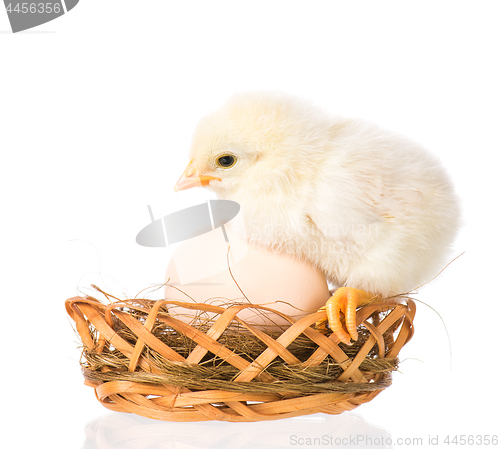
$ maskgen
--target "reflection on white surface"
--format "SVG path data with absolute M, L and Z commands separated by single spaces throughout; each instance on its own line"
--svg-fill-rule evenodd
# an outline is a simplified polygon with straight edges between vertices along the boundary
M 126 413 L 112 413 L 100 417 L 88 423 L 85 428 L 86 439 L 83 449 L 168 449 L 172 448 L 181 449 L 213 448 L 220 449 L 268 449 L 288 447 L 338 447 L 375 448 L 380 449 L 392 447 L 390 434 L 384 429 L 367 423 L 359 416 L 347 413 L 335 416 L 322 414 L 272 421 L 248 423 L 231 423 L 216 421 L 193 423 L 182 423 L 158 421 Z

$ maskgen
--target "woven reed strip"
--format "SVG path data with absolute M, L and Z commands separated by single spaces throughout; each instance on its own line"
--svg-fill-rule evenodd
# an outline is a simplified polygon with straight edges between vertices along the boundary
M 333 414 L 352 409 L 374 398 L 391 382 L 384 373 L 362 372 L 359 368 L 372 348 L 377 344 L 379 356 L 383 355 L 384 331 L 391 346 L 385 357 L 394 357 L 413 334 L 414 303 L 411 299 L 395 298 L 366 306 L 357 311 L 357 325 L 363 323 L 371 333 L 352 361 L 338 345 L 338 340 L 332 335 L 327 337 L 309 326 L 326 315 L 324 311 L 314 313 L 296 321 L 285 316 L 292 325 L 275 340 L 258 328 L 239 319 L 237 313 L 247 306 L 284 315 L 266 307 L 246 305 L 226 308 L 202 304 L 191 304 L 174 301 L 158 301 L 151 308 L 140 306 L 128 301 L 121 301 L 105 306 L 93 298 L 74 297 L 66 301 L 66 309 L 75 322 L 85 348 L 99 353 L 111 345 L 130 360 L 128 366 L 130 375 L 162 375 L 161 368 L 142 351 L 147 347 L 174 363 L 199 363 L 209 351 L 241 371 L 236 378 L 242 386 L 248 384 L 273 387 L 275 379 L 264 370 L 279 356 L 287 364 L 297 364 L 298 359 L 286 349 L 300 334 L 305 335 L 317 344 L 318 348 L 301 366 L 308 367 L 319 366 L 327 356 L 332 357 L 345 371 L 334 384 L 366 385 L 375 391 L 327 392 L 298 396 L 292 390 L 287 393 L 257 392 L 237 392 L 214 389 L 203 391 L 192 391 L 184 386 L 164 384 L 160 386 L 125 380 L 97 380 L 89 376 L 85 383 L 94 387 L 99 401 L 108 409 L 131 412 L 153 418 L 175 421 L 199 421 L 215 419 L 230 421 L 251 421 L 276 419 L 320 412 Z M 268 347 L 250 363 L 216 341 L 231 323 L 236 321 L 262 341 Z M 204 333 L 160 311 L 161 307 L 170 305 L 221 314 L 214 324 Z M 197 343 L 186 359 L 156 337 L 151 332 L 156 321 L 164 323 Z M 138 337 L 133 347 L 113 329 L 113 316 L 130 329 Z M 124 312 L 124 307 L 144 312 L 147 317 L 143 323 Z M 376 317 L 371 324 L 366 319 L 375 312 L 392 311 L 380 321 Z M 110 375 L 120 379 L 120 374 L 109 367 L 101 369 L 101 376 Z M 396 342 L 391 336 L 400 326 Z
M 271 420 L 317 413 L 337 414 L 347 410 L 352 410 L 362 403 L 367 402 L 380 393 L 381 390 L 359 394 L 354 402 L 350 394 L 334 393 L 324 393 L 303 397 L 266 402 L 264 395 L 256 395 L 257 400 L 264 402 L 257 404 L 253 404 L 247 407 L 252 413 L 245 411 L 244 415 L 239 416 L 233 411 L 229 410 L 220 415 L 224 420 L 237 422 L 248 421 L 247 417 L 257 416 L 259 421 L 264 420 Z M 167 420 L 178 421 L 190 421 L 209 420 L 214 418 L 200 416 L 195 410 L 188 410 L 181 408 L 187 405 L 193 405 L 194 401 L 202 401 L 206 396 L 193 394 L 192 399 L 185 396 L 176 405 L 180 408 L 172 408 L 169 403 L 165 408 L 161 404 L 163 398 L 145 399 L 139 394 L 130 394 L 136 388 L 133 382 L 125 384 L 121 382 L 109 382 L 96 387 L 98 398 L 104 406 L 115 411 L 130 411 L 143 416 L 159 419 L 164 419 L 168 416 Z M 124 405 L 123 409 L 103 401 L 112 396 L 118 398 L 117 405 Z M 226 397 L 227 392 L 221 392 L 219 397 L 213 396 L 218 401 L 225 397 L 236 399 L 235 395 Z M 124 395 L 132 404 L 123 401 Z M 209 393 L 218 394 L 215 390 Z M 238 400 L 243 400 L 241 396 Z M 145 406 L 149 410 L 144 410 Z
M 182 386 L 197 391 L 205 391 L 218 389 L 230 392 L 241 393 L 273 393 L 282 397 L 304 395 L 325 392 L 337 392 L 341 393 L 356 392 L 365 392 L 387 388 L 391 384 L 391 379 L 387 372 L 377 372 L 374 377 L 381 376 L 376 382 L 355 383 L 351 382 L 332 382 L 333 377 L 325 381 L 328 375 L 318 375 L 318 382 L 299 382 L 295 380 L 281 380 L 275 383 L 255 382 L 236 382 L 218 379 L 202 379 L 194 380 L 190 377 L 186 377 L 170 372 L 159 375 L 137 372 L 133 373 L 121 371 L 107 371 L 103 372 L 87 368 L 82 371 L 88 384 L 98 385 L 102 382 L 119 381 L 131 381 L 141 384 L 147 384 L 155 386 L 171 385 Z M 310 377 L 314 377 L 314 373 L 310 373 Z

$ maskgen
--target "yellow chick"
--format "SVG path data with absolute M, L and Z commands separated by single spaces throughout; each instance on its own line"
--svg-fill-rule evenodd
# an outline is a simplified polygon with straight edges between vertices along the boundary
M 356 307 L 378 298 L 408 292 L 432 278 L 443 265 L 458 228 L 460 215 L 457 197 L 446 173 L 439 161 L 419 145 L 404 137 L 362 120 L 331 116 L 308 102 L 279 93 L 258 92 L 235 95 L 220 109 L 203 118 L 196 129 L 190 153 L 191 161 L 176 185 L 176 191 L 200 185 L 213 190 L 219 198 L 237 201 L 241 205 L 248 242 L 279 252 L 286 252 L 306 260 L 318 267 L 332 284 L 338 287 L 325 306 L 331 330 L 345 343 L 357 339 L 356 322 Z M 345 316 L 345 329 L 340 320 L 341 311 Z

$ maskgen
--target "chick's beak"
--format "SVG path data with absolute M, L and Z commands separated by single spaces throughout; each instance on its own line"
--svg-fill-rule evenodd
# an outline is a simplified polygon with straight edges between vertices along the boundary
M 205 175 L 199 175 L 193 160 L 191 160 L 181 176 L 174 187 L 175 191 L 185 190 L 194 187 L 200 186 L 204 186 L 208 185 L 209 181 L 215 179 L 219 180 L 221 179 L 216 177 Z

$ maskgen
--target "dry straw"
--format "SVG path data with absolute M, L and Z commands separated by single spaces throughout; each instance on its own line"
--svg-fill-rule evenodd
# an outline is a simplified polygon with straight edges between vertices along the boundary
M 83 346 L 81 363 L 86 385 L 93 387 L 98 400 L 109 409 L 170 421 L 194 421 L 217 420 L 238 422 L 272 420 L 316 413 L 338 414 L 371 400 L 391 384 L 391 373 L 397 368 L 399 351 L 412 337 L 415 305 L 411 297 L 399 296 L 377 301 L 359 308 L 357 313 L 358 341 L 348 347 L 330 333 L 324 334 L 313 327 L 317 321 L 325 318 L 326 311 L 318 311 L 296 320 L 268 307 L 249 304 L 230 304 L 222 306 L 163 300 L 157 301 L 143 299 L 119 300 L 106 304 L 90 296 L 69 298 L 66 302 L 66 310 L 74 321 Z M 277 314 L 291 324 L 281 328 L 251 325 L 237 315 L 248 307 L 260 314 Z M 188 309 L 198 317 L 191 321 L 184 319 Z

